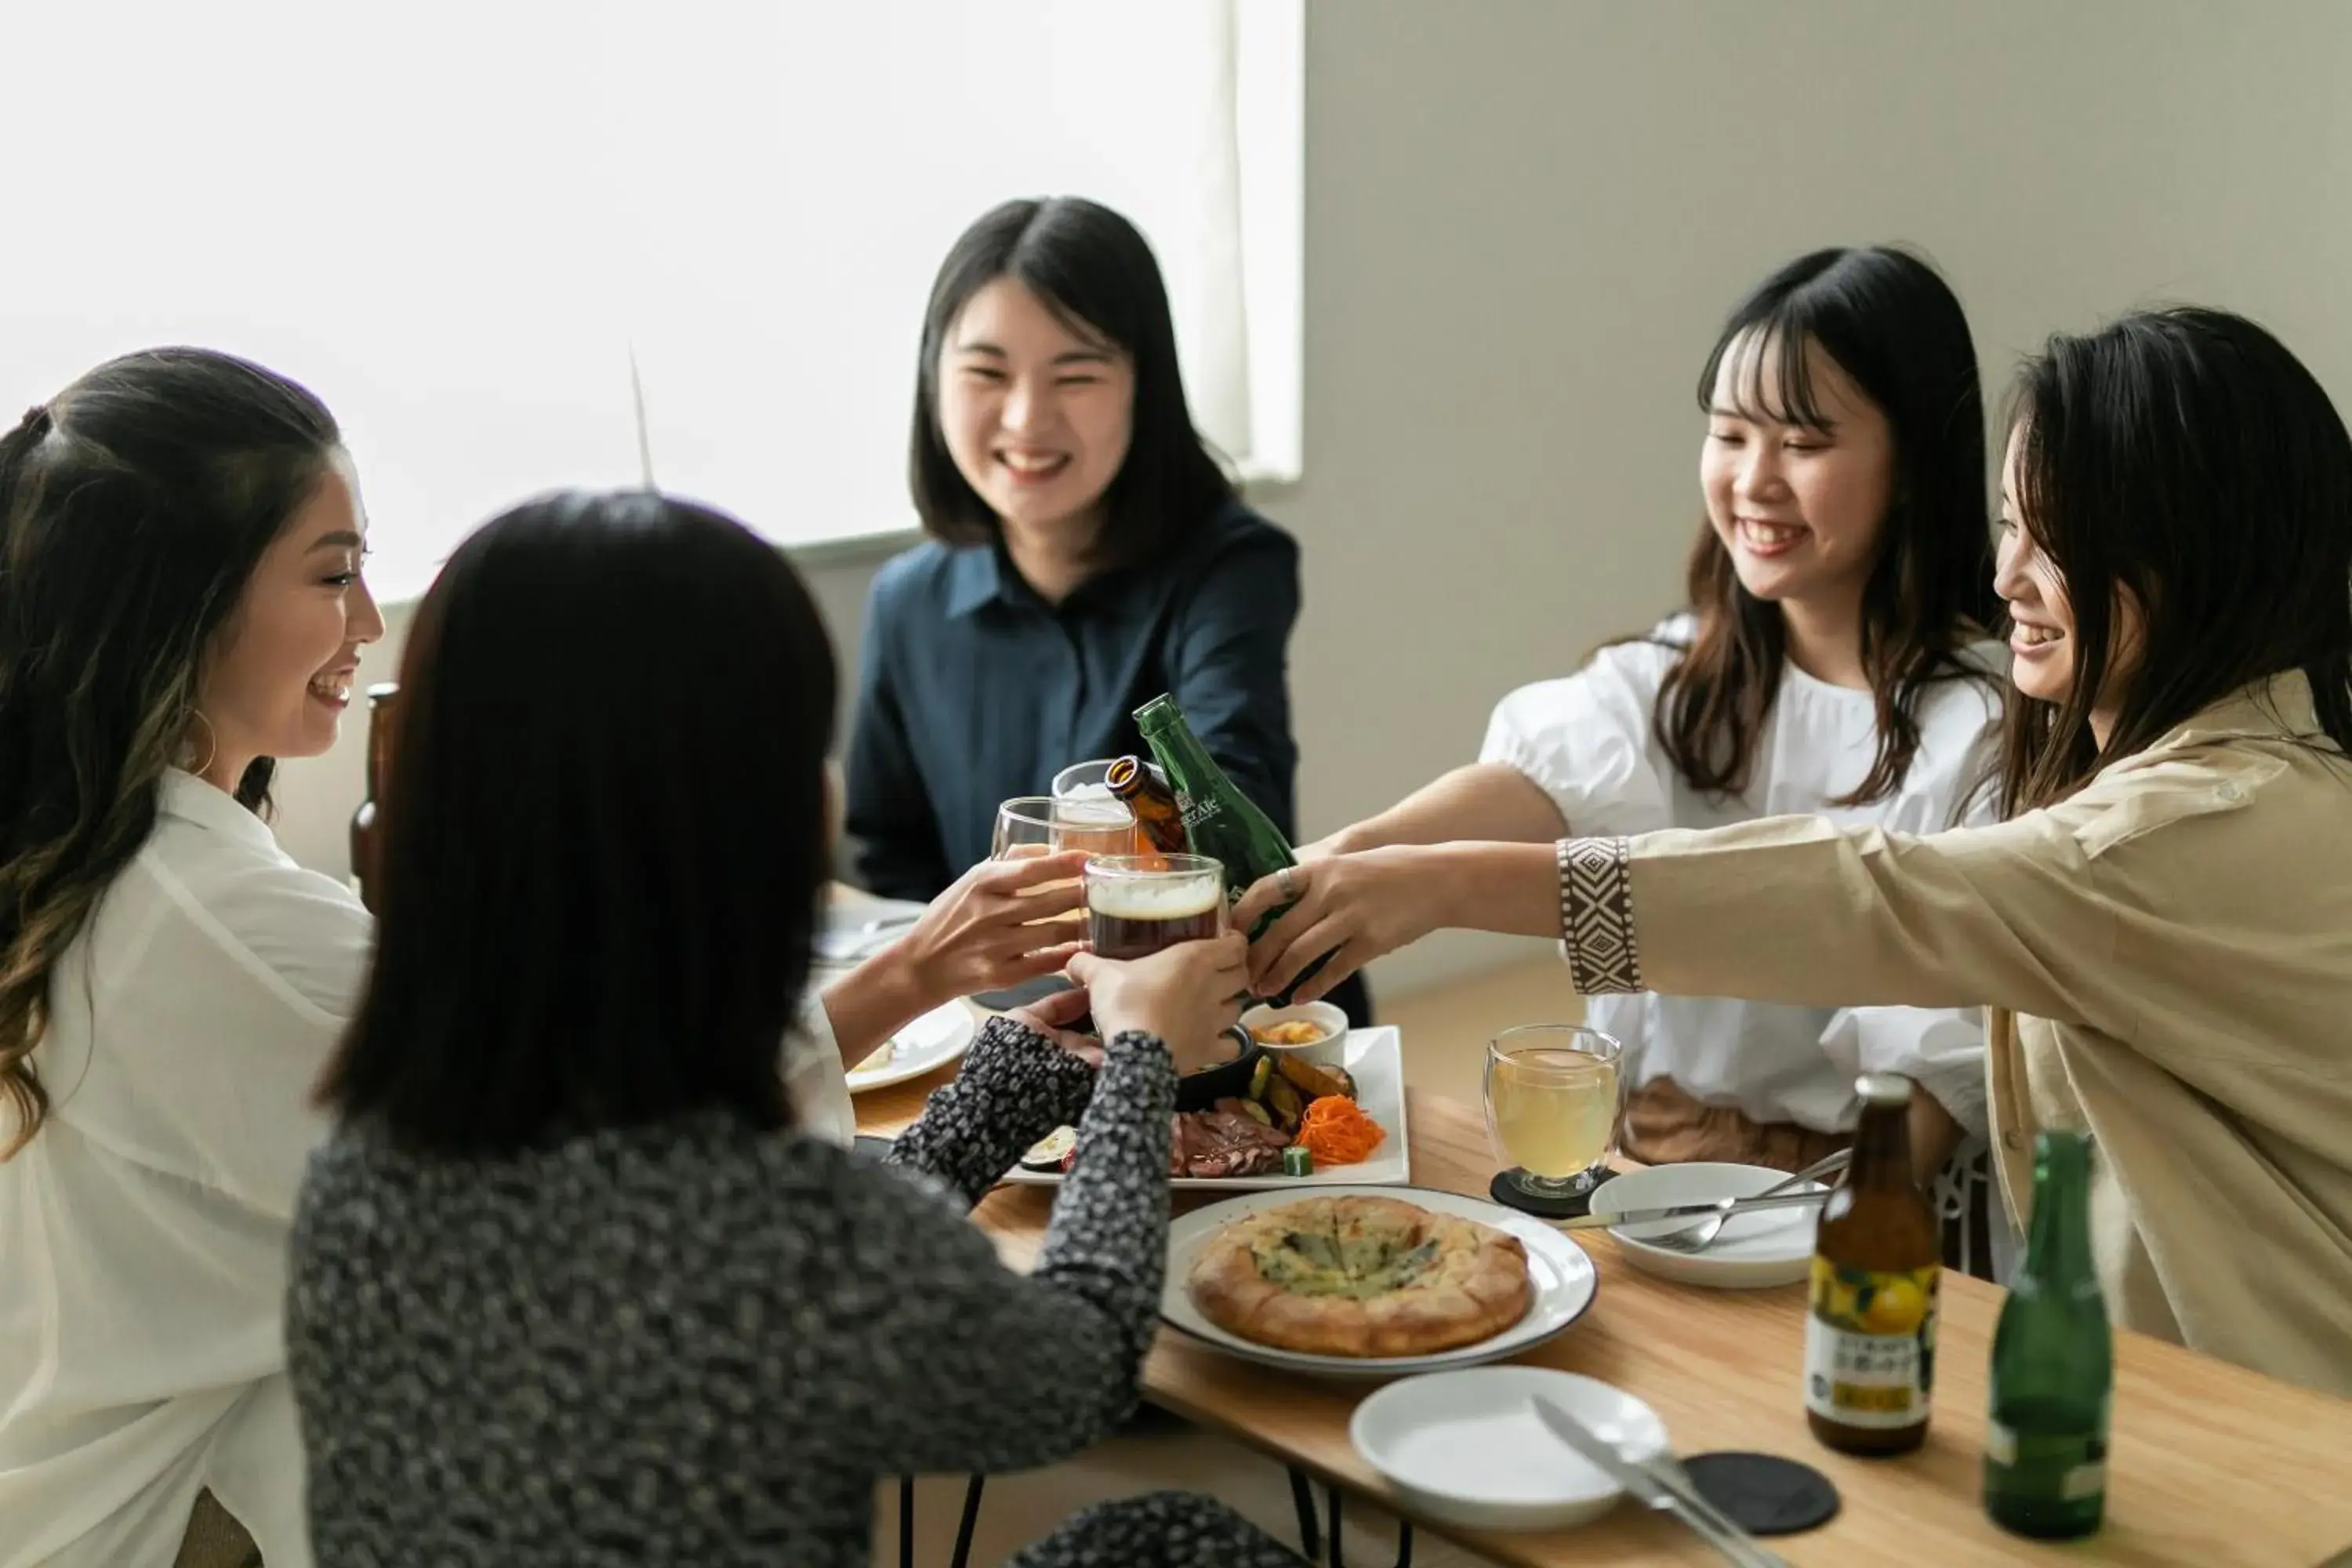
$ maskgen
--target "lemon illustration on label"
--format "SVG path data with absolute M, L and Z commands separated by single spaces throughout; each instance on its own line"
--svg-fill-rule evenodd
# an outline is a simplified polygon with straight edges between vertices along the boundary
M 1908 1334 L 1916 1331 L 1924 1321 L 1927 1310 L 1927 1296 L 1915 1281 L 1899 1274 L 1883 1278 L 1861 1315 L 1863 1326 L 1867 1332 L 1885 1335 Z

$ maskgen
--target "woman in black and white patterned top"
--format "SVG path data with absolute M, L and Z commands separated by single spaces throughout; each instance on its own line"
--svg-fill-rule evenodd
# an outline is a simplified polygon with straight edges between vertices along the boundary
M 832 659 L 808 595 L 779 554 L 730 520 L 686 504 L 639 495 L 549 498 L 498 519 L 460 549 L 420 611 L 403 669 L 403 721 L 383 811 L 383 923 L 368 998 L 321 1089 L 341 1125 L 313 1161 L 296 1220 L 289 1354 L 307 1446 L 312 1542 L 320 1565 L 867 1564 L 876 1480 L 900 1473 L 1024 1468 L 1083 1449 L 1130 1409 L 1162 1282 L 1171 1117 L 1178 1063 L 1228 1022 L 1246 969 L 1237 937 L 1189 944 L 1133 965 L 1074 960 L 1084 991 L 988 1026 L 958 1076 L 882 1160 L 794 1132 L 774 1050 L 803 985 L 824 866 L 824 747 L 833 716 Z M 1297 1564 L 1284 1549 L 1208 1500 L 1161 1495 L 1088 1510 L 1015 1560 L 1024 1564 Z M 1078 1153 L 1032 1275 L 1009 1272 L 963 1214 L 1034 1140 L 1064 1121 L 1080 1126 Z M 578 674 L 553 687 L 533 674 L 559 647 Z M 1089 1006 L 1108 1044 L 1066 1032 Z

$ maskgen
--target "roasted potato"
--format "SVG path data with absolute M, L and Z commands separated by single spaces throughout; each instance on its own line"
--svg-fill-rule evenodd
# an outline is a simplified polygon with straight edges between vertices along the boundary
M 1285 1056 L 1277 1062 L 1276 1072 L 1298 1089 L 1307 1101 L 1328 1095 L 1339 1095 L 1353 1099 L 1355 1087 L 1351 1079 L 1343 1069 L 1325 1067 Z

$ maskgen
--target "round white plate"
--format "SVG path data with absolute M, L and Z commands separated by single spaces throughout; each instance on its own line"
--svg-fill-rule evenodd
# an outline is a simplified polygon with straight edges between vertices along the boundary
M 1683 1283 L 1723 1289 L 1758 1289 L 1789 1284 L 1805 1279 L 1811 1270 L 1819 1205 L 1735 1215 L 1706 1250 L 1691 1255 L 1645 1244 L 1643 1237 L 1674 1230 L 1685 1222 L 1669 1221 L 1611 1227 L 1628 1262 L 1656 1276 Z M 1787 1178 L 1788 1172 L 1736 1163 L 1693 1163 L 1646 1167 L 1617 1175 L 1594 1191 L 1589 1206 L 1595 1215 L 1756 1195 Z
M 882 1088 L 920 1077 L 959 1058 L 975 1038 L 978 1026 L 971 1008 L 954 1001 L 922 1016 L 897 1034 L 892 1041 L 845 1076 L 852 1094 Z
M 1670 1450 L 1664 1425 L 1647 1405 L 1606 1383 L 1550 1368 L 1498 1365 L 1405 1378 L 1372 1394 L 1358 1405 L 1349 1428 L 1355 1448 L 1421 1512 L 1435 1521 L 1475 1529 L 1532 1531 L 1562 1528 L 1597 1519 L 1623 1494 L 1616 1481 L 1567 1446 L 1542 1424 L 1531 1404 L 1537 1394 L 1559 1405 L 1603 1440 L 1612 1442 L 1633 1460 L 1647 1460 Z
M 1598 1275 L 1589 1256 L 1573 1240 L 1543 1221 L 1489 1202 L 1428 1188 L 1396 1186 L 1323 1186 L 1307 1193 L 1277 1190 L 1244 1194 L 1177 1216 L 1171 1225 L 1161 1315 L 1165 1323 L 1244 1360 L 1289 1370 L 1341 1378 L 1386 1378 L 1409 1373 L 1472 1366 L 1517 1354 L 1559 1334 L 1585 1312 L 1597 1293 Z M 1194 1261 L 1213 1233 L 1229 1220 L 1301 1200 L 1350 1195 L 1397 1198 L 1436 1212 L 1477 1221 L 1517 1237 L 1527 1248 L 1532 1293 L 1529 1309 L 1518 1323 L 1486 1340 L 1452 1350 L 1414 1357 L 1363 1358 L 1307 1354 L 1256 1344 L 1216 1326 L 1195 1308 L 1185 1287 Z

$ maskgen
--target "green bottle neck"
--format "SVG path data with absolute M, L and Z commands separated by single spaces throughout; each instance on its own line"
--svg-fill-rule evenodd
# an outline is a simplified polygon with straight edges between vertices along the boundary
M 1171 786 L 1180 790 L 1192 788 L 1209 769 L 1209 757 L 1180 710 L 1171 702 L 1148 706 L 1138 723 L 1141 733 L 1171 775 Z
M 2073 1289 L 2087 1284 L 2095 1289 L 2088 1213 L 2090 1163 L 2088 1140 L 2078 1132 L 2043 1132 L 2037 1141 L 2033 1195 L 2023 1274 L 2044 1289 Z

